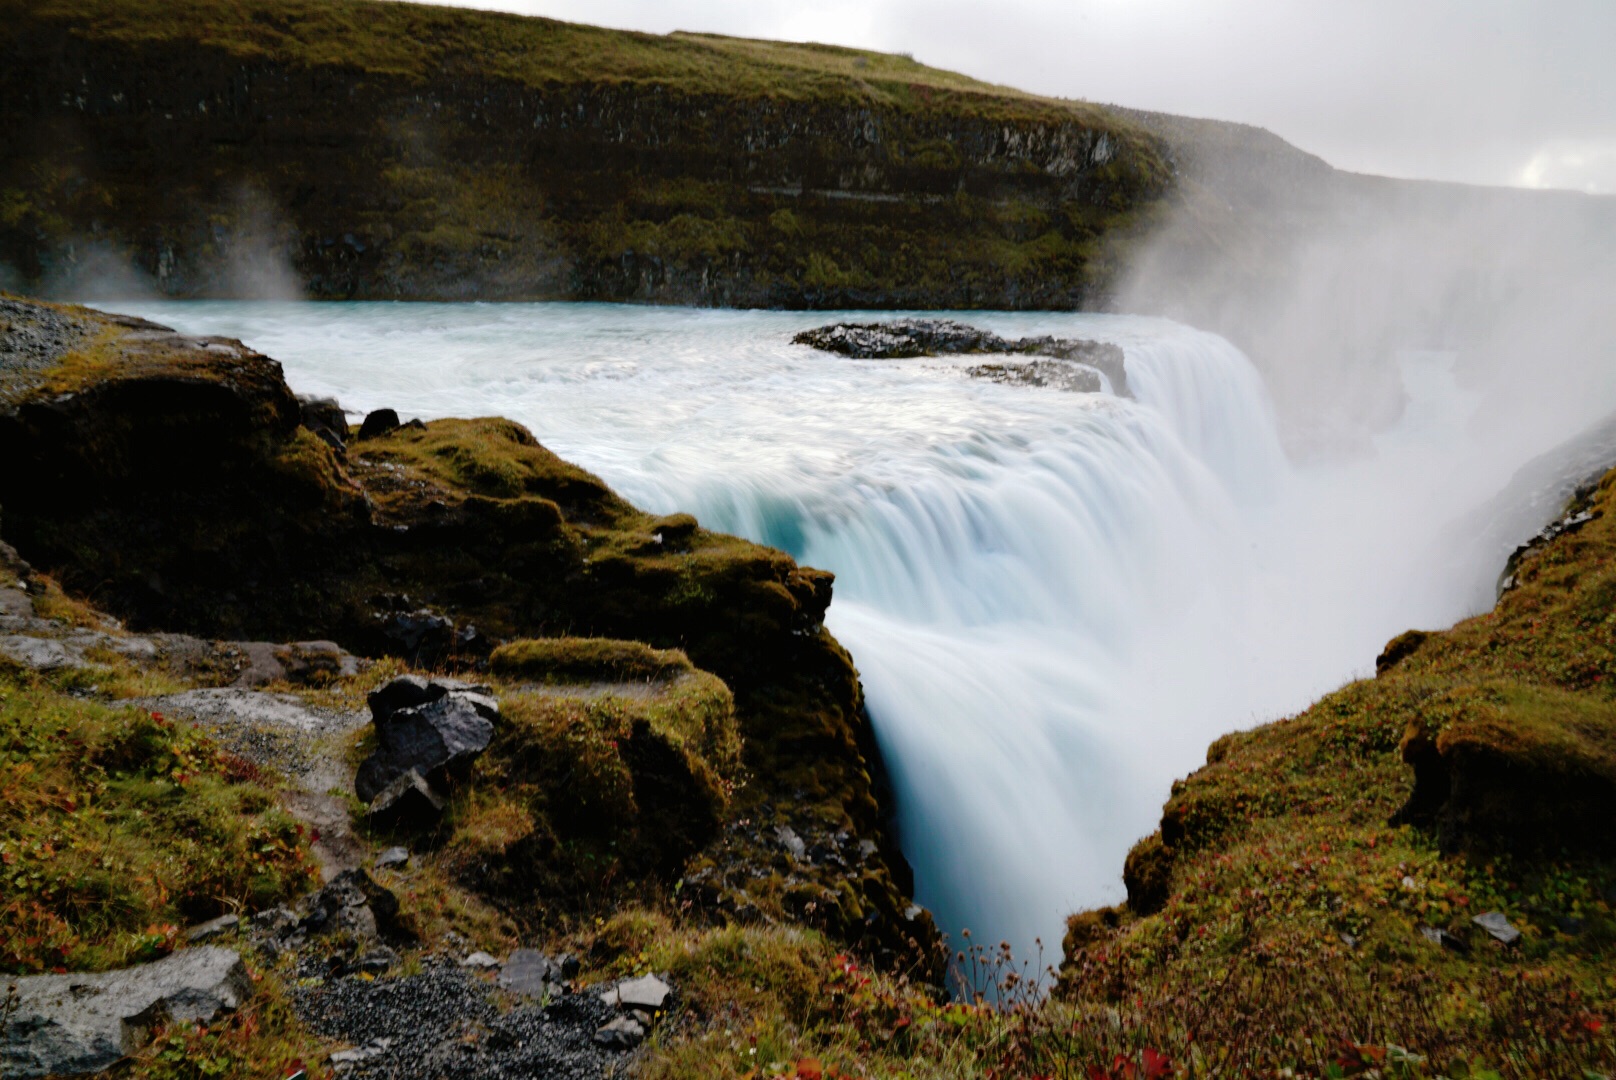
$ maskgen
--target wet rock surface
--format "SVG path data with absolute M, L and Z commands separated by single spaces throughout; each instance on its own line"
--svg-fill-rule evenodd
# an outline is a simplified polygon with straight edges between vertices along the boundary
M 346 413 L 334 398 L 299 395 L 298 401 L 300 405 L 302 424 L 338 452 L 345 451 L 348 432 Z
M 356 440 L 369 440 L 385 435 L 401 426 L 398 413 L 390 407 L 371 411 L 366 415 L 356 436 Z
M 1052 360 L 1023 363 L 1011 363 L 976 365 L 967 369 L 967 374 L 975 378 L 1007 385 L 1049 388 L 1078 393 L 1098 393 L 1104 390 L 1103 382 L 1098 372 L 1085 366 Z
M 243 1004 L 252 996 L 252 981 L 237 952 L 208 946 L 183 950 L 153 963 L 105 973 L 45 975 L 17 979 L 16 1007 L 0 1032 L 0 1073 L 10 1080 L 101 1071 L 144 1044 L 158 1023 L 180 1021 L 204 1023 Z
M 966 369 L 970 376 L 1007 384 L 1052 388 L 1078 392 L 1098 392 L 1103 389 L 1102 373 L 1117 396 L 1133 397 L 1127 379 L 1123 350 L 1115 344 L 1045 336 L 1011 340 L 954 320 L 909 320 L 864 324 L 835 324 L 797 333 L 792 342 L 857 359 L 893 359 L 976 354 L 1022 354 L 1045 358 L 1034 362 L 979 365 Z

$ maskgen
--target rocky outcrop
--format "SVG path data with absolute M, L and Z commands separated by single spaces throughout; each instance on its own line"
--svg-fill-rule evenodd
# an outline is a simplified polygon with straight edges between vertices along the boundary
M 475 804 L 453 803 L 444 818 L 445 849 L 461 874 L 486 891 L 532 905 L 630 887 L 613 882 L 672 881 L 690 858 L 717 837 L 741 777 L 741 740 L 733 694 L 721 680 L 694 667 L 682 652 L 650 649 L 636 642 L 569 638 L 512 642 L 493 653 L 491 670 L 507 680 L 502 689 L 503 719 L 488 751 L 465 781 L 476 794 Z M 488 816 L 531 823 L 496 840 L 480 823 Z
M 1447 707 L 1411 722 L 1399 746 L 1404 761 L 1413 769 L 1414 783 L 1407 801 L 1391 819 L 1393 824 L 1404 824 L 1431 831 L 1445 852 L 1507 853 L 1528 858 L 1567 853 L 1600 856 L 1616 854 L 1616 833 L 1603 824 L 1616 818 L 1616 721 L 1607 707 L 1564 692 L 1539 687 L 1529 692 L 1453 695 Z
M 252 997 L 253 983 L 237 952 L 209 946 L 183 950 L 156 962 L 132 968 L 96 974 L 64 974 L 33 976 L 16 980 L 16 993 L 0 1013 L 0 1075 L 9 1080 L 103 1071 L 144 1044 L 158 1024 L 168 1022 L 208 1023 L 224 1012 L 235 1010 Z
M 726 858 L 772 858 L 772 828 L 797 816 L 875 845 L 857 868 L 813 867 L 814 889 L 841 901 L 811 908 L 820 924 L 888 959 L 923 954 L 935 939 L 928 923 L 907 918 L 909 873 L 884 824 L 875 786 L 880 764 L 851 660 L 822 627 L 833 577 L 772 550 L 700 529 L 692 518 L 647 515 L 614 495 L 599 479 L 556 458 L 521 427 L 503 420 L 442 421 L 399 428 L 349 445 L 345 459 L 304 425 L 302 411 L 275 362 L 235 342 L 194 338 L 81 310 L 21 305 L 12 325 L 72 320 L 92 330 L 42 366 L 0 367 L 0 460 L 6 536 L 31 561 L 140 631 L 175 630 L 226 640 L 332 642 L 361 655 L 477 666 L 503 641 L 559 635 L 638 641 L 657 653 L 678 649 L 700 673 L 673 681 L 698 717 L 728 716 L 731 744 L 722 746 L 723 723 L 699 727 L 720 740 L 705 748 L 658 726 L 684 714 L 618 717 L 626 726 L 598 776 L 633 784 L 633 801 L 606 800 L 604 809 L 646 823 L 629 849 L 644 855 L 640 870 L 676 878 L 681 857 L 722 835 L 725 814 L 769 826 L 760 850 L 726 843 Z M 530 900 L 549 878 L 477 872 L 487 888 L 515 887 Z M 531 864 L 544 871 L 549 841 L 534 835 Z M 460 752 L 424 716 L 450 765 Z M 577 905 L 600 895 L 565 890 L 550 899 Z M 736 762 L 752 777 L 739 794 L 732 789 Z M 598 829 L 612 817 L 582 815 L 576 826 Z M 418 636 L 395 633 L 401 613 Z
M 937 319 L 907 320 L 862 324 L 841 323 L 799 332 L 792 342 L 857 359 L 898 359 L 935 356 L 983 354 L 1019 354 L 1049 358 L 1027 363 L 1002 363 L 969 367 L 966 372 L 973 377 L 1017 385 L 1046 386 L 1080 392 L 1099 392 L 1103 387 L 1101 373 L 1117 396 L 1133 397 L 1128 383 L 1123 349 L 1111 343 L 1057 338 L 1046 336 L 1011 340 L 957 321 Z

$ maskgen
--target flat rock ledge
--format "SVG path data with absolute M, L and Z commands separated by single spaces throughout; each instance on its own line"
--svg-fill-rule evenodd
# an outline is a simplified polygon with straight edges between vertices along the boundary
M 1123 350 L 1115 344 L 1077 339 L 1060 339 L 1049 336 L 1011 339 L 953 320 L 908 319 L 878 323 L 838 323 L 801 332 L 794 336 L 792 342 L 856 359 L 896 359 L 959 355 L 994 354 L 1035 356 L 1043 359 L 1030 363 L 1002 363 L 967 368 L 969 376 L 1006 384 L 1047 387 L 1076 392 L 1101 392 L 1101 373 L 1117 397 L 1131 397 Z
M 246 1002 L 253 992 L 251 979 L 237 952 L 219 946 L 186 949 L 153 963 L 105 973 L 30 976 L 15 980 L 15 995 L 4 1006 L 9 1013 L 0 1036 L 0 1077 L 8 1080 L 99 1072 L 145 1044 L 156 1024 L 166 1022 L 206 1023 Z

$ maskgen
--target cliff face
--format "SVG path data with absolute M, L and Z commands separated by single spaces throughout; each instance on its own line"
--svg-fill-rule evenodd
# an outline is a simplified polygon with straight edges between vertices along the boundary
M 37 567 L 139 628 L 264 640 L 327 638 L 371 655 L 478 668 L 498 643 L 516 638 L 605 637 L 679 649 L 732 690 L 745 776 L 716 840 L 687 871 L 693 903 L 714 916 L 797 917 L 894 963 L 926 962 L 935 934 L 928 916 L 910 907 L 908 868 L 884 829 L 876 785 L 879 766 L 852 661 L 822 626 L 833 578 L 773 550 L 702 530 L 689 516 L 657 518 L 624 503 L 597 478 L 554 457 L 523 428 L 504 420 L 449 420 L 401 428 L 336 448 L 309 429 L 275 362 L 231 340 L 186 338 L 149 323 L 7 300 L 0 307 L 0 492 L 6 537 Z M 858 857 L 823 858 L 757 881 L 749 869 L 775 863 L 781 827 L 816 846 L 849 847 Z M 503 895 L 495 898 L 533 912 L 547 895 Z
M 0 256 L 24 287 L 95 288 L 112 268 L 167 296 L 213 296 L 287 292 L 334 298 L 586 299 L 734 305 L 1072 307 L 1097 303 L 1115 272 L 1108 237 L 1161 194 L 1171 178 L 1152 137 L 1101 109 L 1028 97 L 872 53 L 697 38 L 617 34 L 542 21 L 352 1 L 327 6 L 254 4 L 220 12 L 196 3 L 196 24 L 167 13 L 35 4 L 0 28 L 0 114 L 12 135 L 0 156 Z M 505 46 L 527 66 L 483 53 Z M 404 62 L 388 49 L 419 47 Z

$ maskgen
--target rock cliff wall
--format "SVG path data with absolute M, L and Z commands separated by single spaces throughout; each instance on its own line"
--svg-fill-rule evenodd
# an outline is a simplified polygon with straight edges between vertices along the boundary
M 284 45 L 243 51 L 225 28 L 207 36 L 194 27 L 133 38 L 103 32 L 114 19 L 49 6 L 22 13 L 0 32 L 0 111 L 11 137 L 0 154 L 0 256 L 20 287 L 84 291 L 118 278 L 169 296 L 306 295 L 325 298 L 580 299 L 747 306 L 1075 307 L 1099 302 L 1114 273 L 1107 237 L 1160 195 L 1171 179 L 1154 138 L 1103 111 L 986 88 L 932 85 L 929 69 L 878 78 L 861 55 L 833 49 L 806 89 L 782 73 L 778 84 L 725 88 L 729 53 L 694 38 L 676 44 L 719 74 L 697 85 L 666 64 L 634 79 L 595 76 L 565 63 L 539 74 L 507 74 L 466 59 L 470 35 L 495 16 L 461 13 L 432 62 L 406 69 L 366 61 L 356 29 L 317 59 Z M 559 23 L 504 19 L 500 33 L 536 35 L 536 49 Z M 295 10 L 248 4 L 252 19 L 300 20 Z

